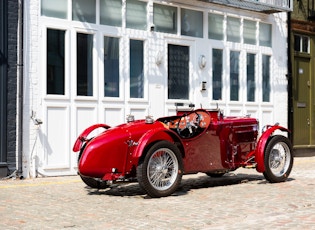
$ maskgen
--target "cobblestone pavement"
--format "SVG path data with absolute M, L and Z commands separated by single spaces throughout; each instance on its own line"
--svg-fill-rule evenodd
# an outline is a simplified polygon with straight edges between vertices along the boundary
M 22 180 L 0 180 L 0 229 L 185 229 L 315 229 L 315 157 L 296 157 L 293 170 L 287 182 L 275 184 L 268 183 L 261 174 L 257 173 L 254 169 L 239 169 L 220 178 L 211 178 L 203 174 L 184 176 L 182 184 L 177 193 L 168 197 L 156 199 L 149 199 L 136 183 L 120 185 L 108 190 L 100 190 L 90 189 L 85 186 L 78 176 L 41 178 Z

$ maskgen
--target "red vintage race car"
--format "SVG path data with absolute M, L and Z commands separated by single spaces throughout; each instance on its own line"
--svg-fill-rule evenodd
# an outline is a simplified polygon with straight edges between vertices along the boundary
M 93 188 L 102 189 L 109 187 L 112 183 L 137 181 L 150 197 L 162 197 L 170 195 L 176 190 L 181 182 L 182 176 L 186 174 L 192 174 L 201 172 L 213 177 L 218 177 L 242 167 L 253 168 L 262 173 L 268 181 L 272 183 L 285 181 L 290 174 L 293 164 L 293 156 L 292 145 L 289 139 L 283 135 L 275 134 L 290 131 L 278 124 L 266 126 L 259 137 L 259 122 L 255 119 L 248 116 L 244 117 L 225 117 L 219 109 L 210 110 L 189 108 L 177 110 L 177 115 L 165 117 L 154 120 L 150 116 L 142 120 L 134 120 L 133 116 L 128 116 L 126 123 L 113 127 L 103 124 L 96 124 L 83 131 L 76 141 L 73 148 L 74 153 L 80 151 L 78 162 L 78 172 L 85 184 Z M 105 130 L 90 139 L 89 134 L 93 131 L 100 128 Z

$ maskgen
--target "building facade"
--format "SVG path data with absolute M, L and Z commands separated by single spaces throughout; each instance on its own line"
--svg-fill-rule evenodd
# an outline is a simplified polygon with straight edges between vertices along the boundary
M 88 126 L 95 123 L 105 123 L 111 126 L 124 122 L 127 115 L 132 113 L 138 120 L 150 114 L 154 118 L 175 114 L 175 102 L 194 103 L 197 107 L 222 109 L 226 115 L 248 115 L 258 118 L 261 126 L 278 122 L 284 126 L 288 125 L 288 104 L 287 15 L 292 6 L 291 1 L 256 1 L 244 0 L 218 1 L 212 0 L 206 1 L 184 0 L 179 1 L 129 0 L 33 0 L 24 5 L 24 19 L 23 144 L 23 173 L 24 177 L 67 175 L 76 174 L 77 154 L 72 152 L 72 146 L 79 133 Z
M 4 0 L 0 2 L 0 125 L 0 178 L 8 176 L 15 176 L 21 172 L 21 153 L 20 149 L 21 143 L 20 141 L 21 133 L 19 128 L 20 122 L 18 114 L 19 107 L 19 84 L 21 69 L 22 69 L 19 61 L 18 54 L 20 52 L 19 48 L 19 41 L 22 41 L 22 37 L 20 33 L 22 26 L 22 18 L 20 1 L 16 0 Z
M 315 148 L 315 74 L 314 76 L 315 68 L 314 64 L 315 58 L 315 0 L 300 0 L 298 1 L 294 1 L 294 9 L 292 13 L 290 13 L 290 51 L 289 55 L 290 61 L 289 69 L 291 78 L 290 107 L 292 108 L 290 112 L 290 123 L 293 135 L 292 136 L 293 144 L 296 149 Z

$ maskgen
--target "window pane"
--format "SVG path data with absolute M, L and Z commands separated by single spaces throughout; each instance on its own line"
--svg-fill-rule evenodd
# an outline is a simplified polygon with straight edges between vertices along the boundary
M 104 91 L 104 96 L 109 97 L 119 97 L 119 38 L 108 37 L 104 37 L 104 80 L 105 84 Z
M 298 52 L 309 53 L 310 53 L 310 38 L 308 36 L 294 35 L 294 50 Z
M 240 19 L 238 18 L 231 17 L 227 17 L 227 40 L 233 42 L 240 42 L 240 28 L 241 24 L 240 23 Z
M 302 52 L 307 53 L 309 53 L 309 37 L 303 36 L 302 39 Z
M 86 22 L 95 23 L 96 17 L 96 0 L 72 0 L 72 19 L 77 21 Z
M 143 98 L 144 94 L 143 89 L 144 91 L 144 74 L 143 69 L 144 59 L 143 52 L 144 54 L 143 45 L 143 41 L 135 40 L 130 40 L 130 98 Z
M 256 85 L 255 80 L 255 54 L 247 54 L 247 101 L 255 101 L 255 89 Z
M 208 17 L 208 38 L 210 39 L 223 40 L 223 23 L 224 17 L 223 15 L 209 14 Z
M 187 46 L 172 45 L 168 45 L 168 99 L 189 99 L 189 47 Z
M 272 28 L 270 24 L 260 23 L 259 26 L 259 45 L 262 46 L 266 46 L 271 47 L 272 43 Z
M 249 44 L 251 44 L 255 45 L 256 43 L 256 22 L 254 21 L 244 20 L 244 43 Z
M 301 37 L 297 35 L 294 35 L 294 50 L 300 52 L 301 48 Z
M 56 0 L 52 1 L 50 0 L 42 0 L 41 3 L 41 15 L 43 16 L 54 17 L 58 18 L 67 19 L 67 10 L 68 0 Z
M 47 94 L 51 94 L 64 95 L 65 93 L 65 31 L 48 29 L 47 32 Z
M 77 95 L 84 96 L 93 96 L 93 59 L 92 55 L 93 51 L 93 35 L 87 34 L 78 33 L 77 36 Z
M 168 6 L 156 4 L 154 4 L 153 19 L 155 27 L 155 31 L 176 34 L 177 32 L 177 8 L 175 7 Z
M 216 100 L 222 100 L 222 69 L 223 55 L 223 51 L 219 49 L 213 49 L 212 53 L 212 57 L 213 79 L 213 99 Z
M 121 26 L 122 24 L 122 1 L 120 0 L 100 0 L 100 23 L 105 25 L 116 26 Z
M 190 10 L 186 9 L 181 9 L 181 35 L 184 35 L 196 37 L 203 37 L 203 12 L 199 11 Z
M 231 51 L 230 54 L 230 100 L 233 101 L 238 101 L 239 99 L 239 58 L 240 52 L 236 51 Z
M 147 23 L 147 13 L 146 8 L 147 4 L 148 3 L 135 0 L 128 0 L 126 3 L 126 27 L 129 28 L 137 29 L 146 30 L 147 26 L 146 21 Z
M 264 55 L 262 55 L 262 75 L 263 73 L 262 80 L 262 84 L 263 92 L 262 90 L 263 96 L 263 102 L 270 102 L 270 56 Z

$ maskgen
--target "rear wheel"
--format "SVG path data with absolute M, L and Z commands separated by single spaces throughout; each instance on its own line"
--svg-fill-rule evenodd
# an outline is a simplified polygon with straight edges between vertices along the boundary
M 174 145 L 169 142 L 165 141 L 160 141 L 155 144 L 149 148 L 145 157 L 142 161 L 137 168 L 137 178 L 140 185 L 147 193 L 150 196 L 155 198 L 158 197 L 162 197 L 170 195 L 175 191 L 181 182 L 182 176 L 182 160 L 179 149 Z
M 293 150 L 292 145 L 288 138 L 280 135 L 275 135 L 277 136 L 273 136 L 266 146 L 264 163 L 265 165 L 265 172 L 263 173 L 265 177 L 269 182 L 274 183 L 281 182 L 285 181 L 288 177 L 292 169 L 293 163 Z
M 108 187 L 109 187 L 106 182 L 99 179 L 88 177 L 84 176 L 79 174 L 80 177 L 84 183 L 88 186 L 92 188 L 99 189 L 104 189 Z M 86 144 L 84 144 L 84 145 L 81 149 L 78 158 L 78 164 L 80 160 L 80 159 L 85 148 Z
M 87 177 L 80 175 L 81 178 L 84 183 L 88 186 L 92 188 L 99 189 L 104 189 L 108 187 L 109 187 L 106 182 L 107 181 L 102 181 L 98 179 Z

